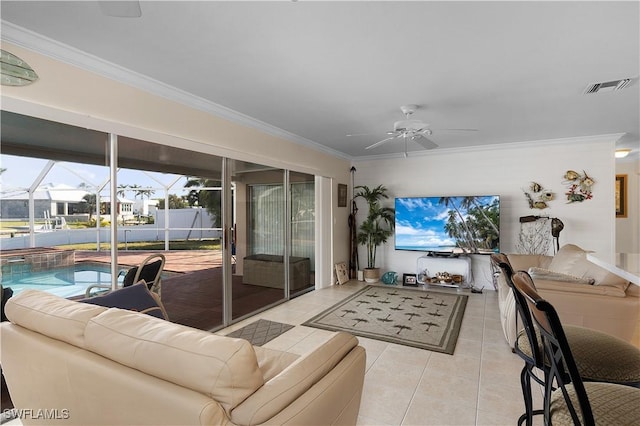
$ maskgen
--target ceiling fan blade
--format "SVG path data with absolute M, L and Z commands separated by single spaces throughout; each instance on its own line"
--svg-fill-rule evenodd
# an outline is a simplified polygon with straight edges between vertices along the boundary
M 416 135 L 410 139 L 414 141 L 425 149 L 429 150 L 432 149 L 436 148 L 440 145 L 437 145 L 436 143 L 422 135 Z
M 372 133 L 350 133 L 352 134 L 347 134 L 344 136 L 348 137 L 363 136 L 372 135 Z
M 111 1 L 106 0 L 102 1 L 98 1 L 100 9 L 105 15 L 113 17 L 130 18 L 136 18 L 141 17 L 141 8 L 138 0 L 123 0 Z
M 439 129 L 434 129 L 432 130 L 441 131 L 479 131 L 479 129 L 469 128 L 437 128 Z
M 383 144 L 391 140 L 396 138 L 398 136 L 394 136 L 387 138 L 373 144 L 365 148 L 366 149 L 368 150 Z

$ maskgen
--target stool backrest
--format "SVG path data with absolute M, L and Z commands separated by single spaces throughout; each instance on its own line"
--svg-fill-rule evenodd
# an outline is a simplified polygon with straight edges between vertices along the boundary
M 550 364 L 545 382 L 545 420 L 549 420 L 549 405 L 554 385 L 561 390 L 566 404 L 575 425 L 594 425 L 595 423 L 587 394 L 558 315 L 554 307 L 537 293 L 532 278 L 525 271 L 519 271 L 512 275 L 512 282 L 517 293 L 521 295 L 528 306 L 533 319 L 541 334 L 544 348 Z M 568 385 L 572 386 L 578 401 L 569 397 Z

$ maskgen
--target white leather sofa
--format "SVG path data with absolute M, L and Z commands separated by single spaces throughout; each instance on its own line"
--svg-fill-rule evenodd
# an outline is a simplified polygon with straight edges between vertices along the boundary
M 175 324 L 140 313 L 76 302 L 35 290 L 27 290 L 9 300 L 5 308 L 9 321 L 1 324 L 1 364 L 14 405 L 23 411 L 22 424 L 129 425 L 341 425 L 355 424 L 359 409 L 365 370 L 365 352 L 353 335 L 337 332 L 317 349 L 302 355 L 254 347 L 245 340 L 225 337 Z
M 554 306 L 564 324 L 576 325 L 601 331 L 632 343 L 640 347 L 640 287 L 629 283 L 624 279 L 601 268 L 586 259 L 586 252 L 576 245 L 568 244 L 561 248 L 555 256 L 518 254 L 508 254 L 507 257 L 514 271 L 524 270 L 530 273 L 539 294 Z M 521 323 L 516 324 L 515 303 L 512 292 L 506 283 L 502 275 L 497 278 L 500 316 L 505 337 L 509 345 L 513 347 L 517 333 L 522 327 Z

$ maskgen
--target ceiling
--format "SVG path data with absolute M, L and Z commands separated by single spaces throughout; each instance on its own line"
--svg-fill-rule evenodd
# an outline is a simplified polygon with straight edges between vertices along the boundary
M 15 43 L 10 30 L 20 27 L 122 67 L 110 69 L 110 76 L 124 68 L 156 80 L 146 88 L 163 83 L 216 104 L 259 127 L 267 125 L 280 129 L 294 141 L 315 145 L 348 158 L 394 155 L 405 150 L 400 140 L 366 150 L 367 146 L 387 137 L 395 121 L 403 119 L 400 105 L 418 104 L 414 118 L 428 122 L 434 134 L 429 137 L 443 149 L 619 133 L 625 133 L 617 146 L 635 149 L 631 157 L 637 159 L 640 145 L 640 93 L 638 81 L 640 58 L 640 2 L 550 2 L 415 1 L 365 2 L 281 2 L 142 1 L 140 18 L 117 18 L 105 15 L 97 2 L 1 1 L 2 38 Z M 631 78 L 631 85 L 618 91 L 583 94 L 588 84 Z M 409 141 L 408 151 L 423 151 L 419 145 Z M 445 130 L 463 128 L 477 131 Z

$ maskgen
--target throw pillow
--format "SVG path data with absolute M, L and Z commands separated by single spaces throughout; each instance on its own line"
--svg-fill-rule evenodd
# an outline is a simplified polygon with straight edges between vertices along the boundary
M 532 267 L 527 271 L 534 280 L 539 279 L 555 281 L 559 281 L 571 283 L 584 284 L 588 284 L 593 285 L 595 280 L 592 278 L 584 278 L 552 271 L 545 269 L 536 267 Z
M 577 273 L 571 272 L 576 269 L 576 264 L 580 263 L 581 260 L 586 259 L 586 252 L 578 246 L 571 244 L 566 244 L 560 248 L 551 261 L 549 265 L 549 270 L 560 273 L 576 275 L 577 276 L 582 276 L 581 273 Z
M 604 269 L 587 260 L 586 256 L 588 252 L 573 244 L 567 244 L 561 248 L 552 260 L 549 266 L 549 270 L 556 272 L 575 276 L 581 278 L 592 279 L 594 285 L 601 285 L 615 287 L 620 289 L 624 292 L 628 288 L 629 282 L 623 278 Z
M 114 307 L 143 313 L 163 319 L 168 319 L 166 312 L 160 300 L 149 291 L 145 282 L 141 280 L 138 284 L 113 291 L 104 295 L 81 300 L 82 302 L 107 307 Z

